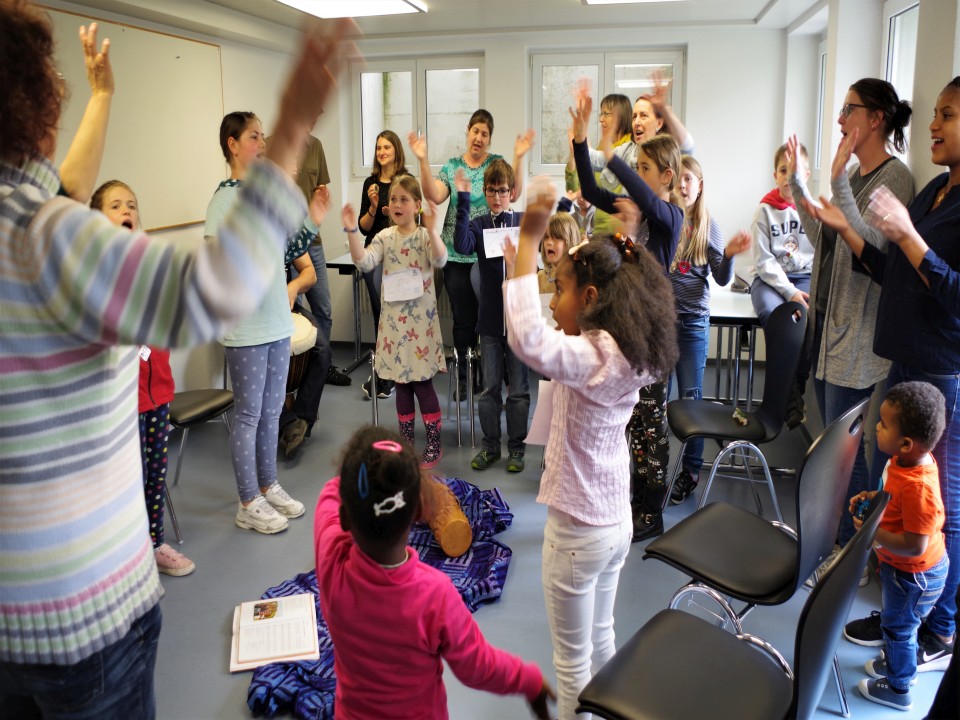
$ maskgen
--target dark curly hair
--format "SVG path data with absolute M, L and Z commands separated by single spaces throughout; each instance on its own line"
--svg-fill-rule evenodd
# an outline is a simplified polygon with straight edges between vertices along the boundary
M 0 112 L 0 160 L 19 166 L 27 160 L 44 154 L 46 140 L 56 136 L 63 99 L 63 83 L 55 68 L 53 57 L 55 43 L 49 16 L 24 0 L 0 0 Z
M 888 138 L 892 135 L 891 143 L 898 152 L 903 153 L 907 147 L 905 129 L 909 123 L 912 112 L 912 107 L 908 101 L 900 99 L 894 87 L 887 81 L 876 78 L 863 78 L 850 86 L 850 90 L 857 93 L 868 112 L 882 112 L 885 132 Z
M 375 545 L 383 547 L 395 543 L 408 534 L 411 524 L 418 515 L 421 473 L 418 457 L 410 446 L 396 433 L 381 427 L 368 425 L 360 428 L 352 436 L 343 450 L 340 467 L 340 488 L 341 502 L 355 534 Z M 378 449 L 373 445 L 381 441 L 396 443 L 399 451 Z M 398 508 L 390 499 L 402 496 L 403 506 Z
M 221 123 L 219 134 L 220 146 L 225 159 L 229 165 L 232 157 L 227 140 L 231 139 L 238 140 L 245 129 L 250 122 L 260 120 L 252 111 L 234 111 L 224 116 Z
M 597 300 L 582 310 L 577 318 L 581 331 L 604 330 L 614 338 L 623 354 L 637 373 L 650 372 L 659 377 L 665 376 L 675 365 L 678 357 L 675 304 L 671 285 L 661 265 L 642 247 L 634 248 L 631 259 L 626 258 L 616 240 L 608 235 L 597 234 L 577 252 L 577 261 L 567 253 L 561 261 L 563 271 L 573 275 L 579 288 L 590 284 L 597 288 Z
M 912 439 L 928 450 L 933 450 L 945 429 L 945 399 L 941 392 L 932 384 L 920 381 L 901 382 L 891 388 L 883 399 L 895 409 L 901 435 Z

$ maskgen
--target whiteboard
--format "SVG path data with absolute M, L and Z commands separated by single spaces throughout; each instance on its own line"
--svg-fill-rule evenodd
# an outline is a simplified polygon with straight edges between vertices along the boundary
M 219 126 L 224 114 L 220 46 L 47 8 L 55 30 L 57 67 L 66 79 L 68 94 L 62 114 L 56 161 L 59 166 L 75 134 L 90 95 L 78 33 L 79 26 L 98 22 L 98 48 L 104 37 L 111 40 L 110 54 L 116 81 L 103 161 L 97 184 L 116 178 L 128 184 L 138 197 L 143 228 L 158 229 L 203 222 L 208 201 L 226 174 L 226 165 L 219 148 Z

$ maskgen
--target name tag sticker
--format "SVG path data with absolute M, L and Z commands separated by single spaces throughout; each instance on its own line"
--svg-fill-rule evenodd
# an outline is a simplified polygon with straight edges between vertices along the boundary
M 382 288 L 384 299 L 389 302 L 399 302 L 413 300 L 422 296 L 424 292 L 422 273 L 418 268 L 410 268 L 383 275 Z

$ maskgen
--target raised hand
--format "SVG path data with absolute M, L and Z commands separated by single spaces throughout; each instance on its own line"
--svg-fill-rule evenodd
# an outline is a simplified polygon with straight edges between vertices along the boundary
M 355 210 L 351 204 L 348 203 L 343 206 L 341 214 L 341 219 L 344 227 L 348 230 L 357 227 L 357 215 Z
M 87 78 L 93 94 L 99 93 L 113 95 L 115 88 L 115 81 L 109 55 L 110 39 L 104 39 L 99 53 L 97 49 L 97 35 L 98 27 L 97 23 L 92 23 L 87 27 L 80 26 L 79 35 L 84 57 Z
M 725 256 L 729 258 L 749 250 L 752 245 L 752 239 L 751 234 L 744 230 L 740 230 L 730 239 L 724 249 Z
M 528 129 L 525 133 L 517 135 L 514 152 L 515 158 L 521 158 L 524 156 L 531 150 L 535 143 L 535 131 L 532 129 Z
M 821 205 L 819 207 L 805 198 L 801 200 L 809 215 L 841 234 L 849 228 L 849 223 L 845 216 L 840 208 L 832 204 L 825 197 L 821 196 L 820 201 Z
M 851 132 L 842 138 L 834 157 L 831 169 L 831 178 L 836 179 L 846 172 L 847 165 L 849 161 L 858 138 L 859 132 L 858 128 L 854 128 Z
M 791 176 L 796 174 L 805 179 L 809 174 L 806 162 L 799 150 L 800 142 L 795 134 L 787 138 L 785 157 L 787 161 L 788 172 Z
M 467 177 L 463 168 L 458 168 L 454 177 L 454 181 L 457 192 L 471 192 L 472 188 L 472 184 L 469 178 Z
M 433 202 L 429 200 L 425 200 L 422 208 L 421 221 L 422 225 L 428 232 L 432 232 L 436 231 L 438 214 L 437 205 Z
M 369 200 L 371 205 L 371 209 L 376 208 L 378 203 L 379 193 L 379 187 L 377 183 L 371 183 L 367 191 L 367 196 Z
M 652 71 L 650 78 L 652 82 L 653 86 L 649 99 L 655 110 L 661 115 L 663 109 L 668 105 L 667 100 L 668 93 L 671 86 L 671 81 L 665 77 L 662 71 L 659 68 Z
M 408 141 L 408 145 L 415 156 L 421 161 L 425 161 L 428 156 L 427 140 L 425 135 L 410 130 L 407 137 Z
M 311 220 L 318 226 L 320 226 L 330 209 L 330 192 L 326 185 L 316 187 L 309 204 L 308 210 Z
M 574 107 L 569 108 L 569 112 L 573 121 L 573 126 L 574 140 L 579 143 L 586 140 L 590 120 L 592 113 L 592 101 L 590 85 L 588 79 L 582 78 L 578 83 L 574 95 L 575 101 Z
M 517 246 L 509 235 L 508 236 L 504 238 L 503 251 L 503 258 L 505 266 L 507 279 L 512 279 L 515 274 L 515 270 L 517 255 Z
M 642 219 L 642 213 L 634 201 L 627 197 L 619 197 L 614 201 L 617 211 L 613 216 L 620 221 L 622 227 L 621 231 L 628 237 L 633 238 L 638 238 L 639 229 Z

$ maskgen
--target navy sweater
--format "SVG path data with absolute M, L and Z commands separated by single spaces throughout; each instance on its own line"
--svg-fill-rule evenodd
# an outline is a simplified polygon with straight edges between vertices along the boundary
M 933 374 L 952 374 L 960 372 L 960 188 L 953 187 L 938 208 L 930 210 L 936 196 L 948 179 L 948 174 L 944 173 L 931 181 L 916 197 L 908 208 L 913 225 L 930 248 L 919 266 L 931 285 L 928 289 L 898 246 L 890 242 L 885 253 L 866 243 L 861 256 L 861 265 L 882 288 L 879 300 L 873 349 L 876 355 Z
M 479 335 L 504 338 L 506 334 L 504 315 L 502 287 L 505 275 L 503 257 L 486 258 L 482 230 L 503 227 L 519 227 L 523 213 L 508 210 L 495 217 L 488 212 L 471 220 L 469 216 L 470 209 L 469 192 L 458 193 L 457 213 L 454 236 L 454 248 L 458 253 L 466 255 L 476 252 L 480 279 L 480 290 L 477 331 Z

